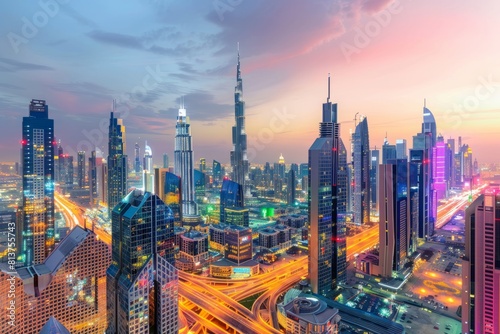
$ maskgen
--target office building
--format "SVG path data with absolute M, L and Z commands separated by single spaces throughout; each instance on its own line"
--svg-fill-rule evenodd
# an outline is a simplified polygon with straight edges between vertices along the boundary
M 99 201 L 98 196 L 98 190 L 97 185 L 98 187 L 97 166 L 97 160 L 96 151 L 91 151 L 91 155 L 89 158 L 88 179 L 90 198 L 90 203 L 89 203 L 92 207 L 97 206 Z
M 249 210 L 244 208 L 227 208 L 227 206 L 224 210 L 224 219 L 223 223 L 230 224 L 238 226 L 247 227 L 249 227 Z
M 465 218 L 465 252 L 462 264 L 462 333 L 500 333 L 500 205 L 500 199 L 499 192 L 488 191 L 481 195 L 467 208 Z
M 195 198 L 197 203 L 201 203 L 205 200 L 206 180 L 206 174 L 200 171 L 195 169 L 194 172 L 194 180 L 195 194 Z
M 370 185 L 371 209 L 377 213 L 379 212 L 378 203 L 378 191 L 379 187 L 378 180 L 378 173 L 380 161 L 380 150 L 376 149 L 371 150 L 371 154 L 370 177 Z
M 252 259 L 252 228 L 231 225 L 225 229 L 225 252 L 224 257 L 228 260 L 237 264 L 240 264 L 247 261 Z
M 369 137 L 367 118 L 366 117 L 362 117 L 352 136 L 353 146 L 353 150 L 352 154 L 353 158 L 353 194 L 353 213 L 354 223 L 358 225 L 368 224 L 370 220 L 370 166 L 371 162 L 370 158 Z
M 313 293 L 325 295 L 329 294 L 331 290 L 336 289 L 338 284 L 345 281 L 346 271 L 345 225 L 337 220 L 337 186 L 339 125 L 337 121 L 337 104 L 330 103 L 330 77 L 328 83 L 328 95 L 327 102 L 323 104 L 322 117 L 319 136 L 312 145 L 309 150 L 308 200 L 309 222 L 309 251 L 308 255 L 309 265 L 309 279 Z
M 112 261 L 107 271 L 107 306 L 108 328 L 106 332 L 111 334 L 126 333 L 177 333 L 179 327 L 178 322 L 178 275 L 174 265 L 174 235 L 173 216 L 171 211 L 157 195 L 139 190 L 133 190 L 119 203 L 115 207 L 112 212 Z
M 222 175 L 223 176 L 220 162 L 213 160 L 212 171 L 214 182 L 215 186 L 216 184 L 217 186 L 222 179 Z
M 387 137 L 385 137 L 384 142 L 382 146 L 382 164 L 386 164 L 388 160 L 398 159 L 397 158 L 397 154 L 396 145 L 393 145 L 389 144 Z
M 350 209 L 348 206 L 349 202 L 349 198 L 351 193 L 351 183 L 350 183 L 347 159 L 347 152 L 343 140 L 339 137 L 339 149 L 338 180 L 338 215 L 345 215 Z
M 179 270 L 188 271 L 199 271 L 205 264 L 209 258 L 208 247 L 208 235 L 194 230 L 192 230 L 180 235 L 180 240 L 178 258 L 176 258 L 175 265 Z
M 77 154 L 77 180 L 78 188 L 83 189 L 86 185 L 85 179 L 86 175 L 85 161 L 86 155 L 84 151 L 79 151 Z
M 206 159 L 204 158 L 200 158 L 199 168 L 200 172 L 205 173 L 206 169 Z
M 22 128 L 22 158 L 23 196 L 23 223 L 17 226 L 17 233 L 22 232 L 23 237 L 22 252 L 22 260 L 25 265 L 40 264 L 53 251 L 55 234 L 54 227 L 54 153 L 55 144 L 54 135 L 54 121 L 48 117 L 48 106 L 44 100 L 31 100 L 29 107 L 29 117 L 23 117 Z
M 243 186 L 233 181 L 225 179 L 222 184 L 220 195 L 220 222 L 226 222 L 226 209 L 240 210 L 244 209 L 244 199 Z
M 406 139 L 396 139 L 396 159 L 408 159 L 408 156 L 407 143 Z
M 92 333 L 99 334 L 104 332 L 106 328 L 106 269 L 110 262 L 110 255 L 108 246 L 95 235 L 92 231 L 76 226 L 58 245 L 48 257 L 40 263 L 20 268 L 13 274 L 9 268 L 0 266 L 0 292 L 2 296 L 0 303 L 1 316 L 0 333 L 39 333 L 52 315 L 72 333 L 83 334 Z M 15 327 L 11 326 L 7 320 L 8 306 L 15 301 Z M 14 291 L 13 296 L 8 296 Z
M 187 117 L 185 108 L 182 105 L 178 113 L 176 128 L 174 160 L 174 173 L 181 178 L 181 203 L 182 217 L 195 216 L 198 214 L 198 209 L 197 204 L 195 201 L 194 176 L 193 159 L 192 140 L 190 130 L 190 126 L 189 117 Z
M 379 195 L 380 201 L 385 204 L 380 206 L 379 236 L 380 240 L 379 257 L 379 263 L 382 277 L 391 278 L 393 271 L 398 271 L 402 269 L 408 256 L 410 232 L 410 225 L 408 219 L 408 162 L 404 159 L 389 160 L 387 164 L 383 164 L 379 166 Z
M 140 147 L 138 143 L 136 141 L 135 146 L 135 153 L 134 166 L 134 170 L 136 174 L 138 174 L 142 172 L 140 154 Z
M 169 158 L 167 153 L 164 153 L 163 156 L 163 168 L 169 168 Z
M 295 205 L 296 195 L 296 171 L 291 169 L 288 173 L 287 176 L 287 204 L 291 206 Z
M 181 179 L 176 175 L 172 173 L 168 172 L 168 170 L 164 168 L 155 168 L 155 186 L 154 193 L 162 199 L 162 200 L 172 211 L 174 219 L 174 225 L 180 227 L 182 224 L 181 199 L 182 194 L 181 189 Z
M 427 171 L 426 165 L 425 152 L 424 150 L 416 149 L 411 149 L 409 152 L 409 162 L 415 164 L 415 172 L 411 173 L 413 182 L 413 187 L 411 191 L 418 194 L 418 232 L 417 234 L 419 239 L 425 239 L 431 236 L 430 232 L 429 211 L 428 199 L 429 195 L 428 186 L 429 188 L 428 176 L 425 172 Z
M 433 188 L 436 194 L 436 201 L 444 200 L 448 197 L 449 183 L 449 168 L 447 164 L 447 159 L 450 155 L 449 150 L 447 145 L 444 141 L 444 138 L 439 135 L 436 144 L 433 148 L 432 153 L 432 159 L 433 167 L 432 165 L 433 179 Z
M 249 164 L 247 154 L 247 136 L 245 128 L 245 103 L 243 99 L 243 83 L 241 75 L 240 62 L 240 55 L 238 49 L 237 69 L 237 73 L 236 77 L 237 83 L 235 87 L 234 99 L 235 105 L 235 124 L 232 128 L 232 140 L 233 148 L 230 154 L 230 159 L 232 170 L 232 180 L 242 185 L 245 194 L 248 183 L 248 178 Z
M 107 194 L 108 214 L 111 218 L 113 208 L 127 195 L 127 179 L 128 171 L 126 150 L 125 129 L 122 120 L 116 117 L 113 110 L 110 114 L 109 137 L 107 167 Z

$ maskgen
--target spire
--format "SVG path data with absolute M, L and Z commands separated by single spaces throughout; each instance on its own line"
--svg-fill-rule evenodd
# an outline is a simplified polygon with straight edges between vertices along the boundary
M 178 116 L 181 117 L 186 117 L 186 111 L 184 103 L 184 97 L 182 96 L 180 100 L 180 107 L 178 112 Z
M 328 73 L 328 92 L 327 103 L 331 102 L 330 101 L 330 73 Z
M 240 81 L 241 79 L 240 60 L 240 55 L 239 46 L 239 42 L 237 42 L 237 81 Z
M 424 108 L 426 108 L 426 98 L 424 98 Z

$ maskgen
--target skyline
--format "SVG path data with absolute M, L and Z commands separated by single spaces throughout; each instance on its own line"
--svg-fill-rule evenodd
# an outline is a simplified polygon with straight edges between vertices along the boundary
M 90 9 L 81 4 L 61 1 L 50 8 L 37 3 L 20 3 L 4 5 L 5 19 L 0 26 L 0 73 L 0 106 L 4 120 L 0 126 L 0 148 L 4 160 L 19 160 L 20 121 L 33 97 L 46 100 L 56 125 L 56 138 L 61 140 L 65 152 L 75 152 L 83 148 L 90 154 L 91 148 L 82 147 L 87 135 L 96 139 L 106 157 L 107 124 L 113 98 L 129 113 L 123 120 L 127 130 L 128 156 L 134 143 L 148 141 L 154 153 L 154 164 L 160 164 L 164 151 L 173 157 L 175 127 L 180 97 L 183 96 L 191 118 L 195 163 L 202 157 L 228 164 L 231 147 L 231 127 L 234 121 L 234 71 L 237 60 L 237 42 L 240 46 L 242 75 L 245 79 L 246 119 L 250 164 L 277 161 L 280 153 L 290 162 L 306 162 L 308 145 L 314 140 L 320 118 L 315 111 L 327 96 L 326 85 L 327 73 L 332 72 L 332 101 L 338 103 L 342 137 L 347 143 L 350 128 L 354 131 L 354 114 L 359 113 L 370 118 L 369 130 L 371 147 L 381 147 L 386 133 L 392 145 L 399 138 L 407 139 L 410 149 L 412 136 L 419 132 L 424 98 L 436 118 L 438 132 L 446 138 L 462 136 L 462 142 L 470 145 L 478 162 L 493 162 L 494 134 L 500 134 L 500 67 L 495 58 L 500 48 L 492 42 L 500 31 L 500 24 L 493 21 L 500 4 L 490 1 L 477 4 L 447 1 L 431 5 L 409 1 L 326 2 L 318 0 L 312 4 L 295 1 L 293 6 L 276 3 L 234 1 L 232 7 L 222 0 L 208 3 L 140 1 L 123 5 L 113 1 Z M 29 34 L 22 26 L 44 18 L 48 18 Z M 473 107 L 460 114 L 454 106 L 468 103 Z M 370 32 L 363 44 L 359 29 Z M 80 129 L 75 134 L 75 121 Z

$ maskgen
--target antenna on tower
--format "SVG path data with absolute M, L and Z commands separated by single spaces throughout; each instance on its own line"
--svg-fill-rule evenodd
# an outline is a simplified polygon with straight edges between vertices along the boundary
M 424 108 L 426 108 L 426 98 L 424 98 Z
M 330 101 L 330 73 L 328 73 L 328 92 L 327 103 L 331 102 Z

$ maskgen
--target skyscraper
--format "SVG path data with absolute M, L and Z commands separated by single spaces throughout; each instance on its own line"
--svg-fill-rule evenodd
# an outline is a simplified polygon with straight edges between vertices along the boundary
M 382 146 L 382 164 L 386 164 L 388 160 L 397 158 L 397 154 L 396 145 L 391 145 L 386 137 Z
M 352 137 L 353 141 L 353 170 L 354 174 L 353 197 L 354 208 L 353 209 L 354 223 L 358 225 L 367 224 L 370 220 L 370 161 L 369 136 L 367 119 L 365 116 L 356 127 L 355 132 Z
M 288 173 L 287 184 L 287 204 L 289 205 L 293 205 L 295 204 L 296 194 L 296 179 L 295 174 L 296 176 L 296 171 L 291 169 Z
M 154 181 L 153 160 L 152 151 L 151 147 L 147 145 L 147 140 L 145 143 L 145 150 L 143 164 L 144 169 L 143 172 L 143 187 L 144 191 L 147 191 L 152 192 L 154 189 Z
M 226 209 L 244 209 L 244 196 L 243 189 L 242 185 L 230 180 L 224 180 L 222 184 L 220 195 L 220 222 L 226 222 Z
M 343 140 L 339 137 L 339 150 L 338 179 L 338 214 L 343 215 L 350 210 L 348 210 L 349 197 L 351 192 L 350 190 L 351 186 L 349 178 L 349 175 L 347 159 L 347 152 Z
M 77 179 L 78 187 L 81 189 L 85 187 L 85 175 L 86 177 L 85 168 L 85 151 L 79 151 L 77 154 Z
M 241 76 L 240 63 L 240 56 L 238 50 L 237 74 L 236 78 L 237 82 L 234 95 L 235 109 L 235 124 L 232 128 L 232 138 L 233 148 L 230 154 L 230 158 L 232 169 L 232 180 L 242 185 L 245 193 L 247 186 L 249 165 L 247 155 L 247 137 L 245 129 L 245 103 L 243 100 L 243 84 Z
M 500 315 L 500 196 L 495 192 L 481 195 L 466 209 L 465 230 L 465 253 L 463 258 L 462 271 L 462 332 L 467 334 L 472 333 L 500 333 L 500 327 L 499 319 Z
M 206 169 L 206 159 L 204 158 L 200 158 L 199 170 L 203 173 L 205 173 Z
M 165 168 L 155 168 L 155 186 L 154 193 L 162 199 L 167 206 L 172 210 L 174 218 L 174 225 L 180 227 L 182 224 L 181 199 L 181 179 L 176 175 L 167 171 L 169 170 Z
M 415 188 L 411 188 L 412 192 L 417 194 L 418 198 L 418 229 L 417 238 L 424 239 L 431 236 L 430 231 L 429 216 L 428 212 L 429 208 L 428 201 L 429 194 L 428 190 L 428 175 L 425 173 L 427 169 L 425 161 L 425 151 L 418 149 L 411 149 L 409 152 L 409 161 L 415 165 L 414 170 L 412 173 L 412 183 Z
M 379 187 L 378 180 L 378 172 L 380 161 L 380 151 L 376 148 L 371 150 L 371 154 L 370 177 L 370 184 L 371 192 L 370 190 L 371 204 L 371 209 L 378 213 L 378 191 Z
M 164 153 L 163 156 L 163 168 L 168 168 L 169 166 L 169 158 L 167 153 Z
M 96 151 L 92 151 L 91 153 L 91 157 L 89 157 L 88 179 L 89 183 L 90 201 L 90 205 L 93 206 L 97 205 L 99 201 L 98 197 L 97 182 L 97 162 Z
M 121 119 L 115 117 L 113 110 L 110 114 L 109 137 L 107 167 L 107 193 L 108 213 L 110 218 L 113 208 L 127 195 L 127 179 L 128 171 L 126 150 L 125 131 L 125 127 Z
M 142 169 L 141 171 L 140 151 L 140 147 L 138 143 L 136 141 L 135 146 L 135 152 L 134 169 L 135 173 L 141 173 Z
M 172 211 L 163 202 L 159 197 L 153 194 L 139 190 L 133 190 L 112 210 L 112 262 L 107 271 L 107 290 L 108 328 L 107 333 L 178 333 L 178 275 L 174 265 L 174 236 Z
M 379 165 L 379 197 L 383 205 L 380 206 L 379 239 L 380 237 L 380 251 L 379 262 L 382 276 L 388 278 L 392 278 L 392 272 L 401 270 L 406 260 L 408 255 L 410 231 L 410 225 L 408 219 L 408 210 L 409 206 L 408 199 L 408 162 L 404 159 L 391 160 L 386 164 Z
M 182 187 L 181 188 L 182 194 L 181 199 L 182 213 L 182 217 L 197 215 L 198 212 L 195 200 L 194 175 L 193 161 L 192 140 L 190 130 L 189 116 L 187 117 L 185 108 L 182 105 L 177 116 L 175 143 L 174 160 L 174 173 L 181 178 Z
M 407 143 L 406 139 L 397 139 L 396 142 L 396 158 L 399 159 L 406 159 L 408 158 L 407 153 L 408 155 L 407 147 Z
M 345 226 L 337 220 L 337 184 L 339 125 L 337 121 L 337 104 L 330 103 L 330 76 L 328 82 L 328 95 L 327 102 L 323 104 L 322 119 L 320 126 L 320 135 L 311 146 L 309 150 L 308 198 L 309 220 L 309 280 L 314 293 L 325 295 L 337 288 L 338 284 L 345 281 L 346 258 L 345 239 Z
M 215 184 L 217 185 L 220 181 L 222 179 L 221 166 L 220 162 L 213 160 L 212 169 L 213 179 Z
M 54 138 L 54 121 L 48 117 L 48 107 L 45 101 L 33 99 L 29 105 L 29 117 L 23 117 L 22 130 L 22 165 L 23 187 L 23 222 L 21 226 L 23 238 L 22 252 L 22 260 L 25 265 L 29 265 L 42 263 L 54 247 L 54 148 L 56 144 Z

